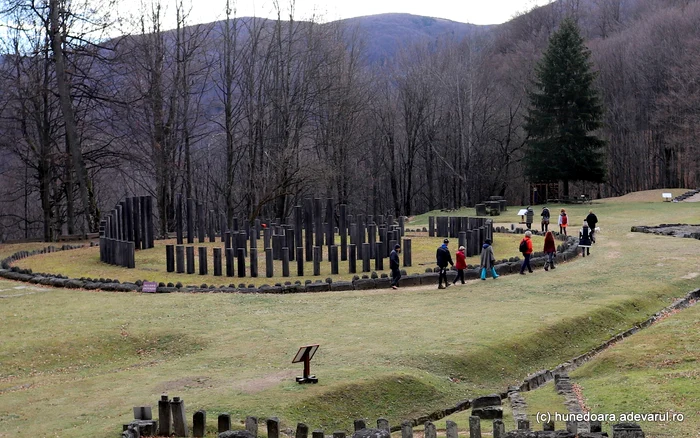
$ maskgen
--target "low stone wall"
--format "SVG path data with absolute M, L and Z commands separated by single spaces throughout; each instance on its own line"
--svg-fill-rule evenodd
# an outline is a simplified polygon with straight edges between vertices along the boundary
M 631 232 L 648 233 L 659 235 L 675 237 L 700 239 L 700 224 L 663 224 L 656 226 L 631 226 Z
M 691 190 L 681 195 L 680 195 L 673 199 L 673 202 L 680 202 L 697 194 L 700 193 L 700 189 L 694 189 L 696 190 Z

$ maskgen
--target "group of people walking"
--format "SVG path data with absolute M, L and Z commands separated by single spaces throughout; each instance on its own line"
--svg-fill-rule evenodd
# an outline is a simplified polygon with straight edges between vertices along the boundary
M 436 251 L 436 262 L 439 269 L 439 278 L 438 289 L 444 289 L 459 282 L 465 284 L 464 270 L 467 269 L 465 247 L 461 245 L 456 253 L 456 264 L 453 260 L 448 247 L 450 239 L 444 239 L 442 244 Z M 553 232 L 548 229 L 551 216 L 549 209 L 545 205 L 541 213 L 541 222 L 542 230 L 545 234 L 543 250 L 545 254 L 545 263 L 544 270 L 555 269 L 556 245 Z M 579 246 L 582 251 L 582 256 L 590 255 L 590 248 L 595 241 L 594 235 L 596 226 L 598 222 L 597 216 L 590 210 L 579 233 Z M 533 252 L 532 233 L 529 229 L 534 215 L 532 208 L 528 206 L 527 223 L 528 229 L 520 243 L 519 251 L 523 254 L 524 259 L 521 265 L 520 274 L 525 276 L 525 269 L 530 273 L 534 272 L 529 262 Z M 480 279 L 485 281 L 489 272 L 494 280 L 499 277 L 495 269 L 495 259 L 491 239 L 486 239 L 482 247 L 480 262 Z M 401 275 L 399 264 L 399 254 L 402 248 L 397 243 L 390 255 L 390 267 L 392 275 L 391 287 L 397 290 Z M 567 235 L 568 219 L 565 209 L 561 208 L 558 222 L 561 234 Z M 450 283 L 447 277 L 448 266 L 453 266 L 456 270 L 456 275 Z

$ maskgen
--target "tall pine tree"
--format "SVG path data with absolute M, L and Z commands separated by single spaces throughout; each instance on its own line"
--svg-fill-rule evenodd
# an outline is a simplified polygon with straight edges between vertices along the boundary
M 551 36 L 548 48 L 536 67 L 534 89 L 529 95 L 530 107 L 525 126 L 528 137 L 524 162 L 526 176 L 533 182 L 564 182 L 564 196 L 569 196 L 569 181 L 580 181 L 603 182 L 605 176 L 604 141 L 591 134 L 600 127 L 603 110 L 594 84 L 595 76 L 590 58 L 590 52 L 585 45 L 575 21 L 567 19 L 562 22 L 558 31 Z

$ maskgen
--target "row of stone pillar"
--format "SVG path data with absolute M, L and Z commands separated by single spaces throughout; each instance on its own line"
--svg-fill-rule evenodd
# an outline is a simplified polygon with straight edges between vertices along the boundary
M 100 223 L 100 260 L 105 263 L 131 268 L 135 268 L 135 257 L 134 250 L 154 248 L 153 203 L 153 198 L 146 196 L 140 197 L 129 197 L 117 204 L 113 210 L 108 213 Z
M 134 242 L 123 241 L 104 237 L 100 237 L 100 244 L 99 248 L 100 252 L 100 260 L 105 263 L 130 268 L 135 268 L 135 246 Z
M 213 276 L 224 276 L 224 266 L 226 277 L 246 277 L 246 256 L 243 248 L 213 248 Z M 371 258 L 370 243 L 363 243 L 362 254 L 358 256 L 358 246 L 354 244 L 349 244 L 349 253 L 348 266 L 349 273 L 358 273 L 357 267 L 358 259 L 361 263 L 362 272 L 371 272 L 371 260 L 374 260 L 375 270 L 384 270 L 384 242 L 375 242 L 375 257 Z M 195 246 L 173 245 L 166 245 L 166 268 L 167 272 L 195 274 Z M 296 261 L 296 276 L 305 276 L 304 247 L 297 247 L 294 259 L 288 247 L 280 247 L 282 266 L 282 277 L 290 277 L 290 261 Z M 199 275 L 209 275 L 208 247 L 197 247 Z M 322 257 L 322 247 L 314 246 L 312 250 L 312 271 L 314 276 L 320 276 Z M 329 259 L 332 275 L 339 275 L 339 246 L 331 245 L 329 252 Z M 265 250 L 265 275 L 269 278 L 274 276 L 274 249 L 268 246 Z M 404 268 L 412 266 L 412 254 L 411 239 L 403 239 L 402 251 Z M 258 277 L 258 248 L 250 248 L 250 277 Z M 390 240 L 389 245 L 392 249 L 397 242 Z

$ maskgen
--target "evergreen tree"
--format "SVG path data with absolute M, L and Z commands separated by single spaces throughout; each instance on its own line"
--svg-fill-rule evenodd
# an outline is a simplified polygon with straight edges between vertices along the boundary
M 535 70 L 534 90 L 530 94 L 530 108 L 525 124 L 528 139 L 524 162 L 526 176 L 533 182 L 547 182 L 564 181 L 564 197 L 569 195 L 569 181 L 580 181 L 603 182 L 605 175 L 605 166 L 603 150 L 606 143 L 591 133 L 600 127 L 603 111 L 594 84 L 595 76 L 590 59 L 590 52 L 585 45 L 574 20 L 567 19 L 562 22 L 558 31 L 552 35 L 547 49 Z

